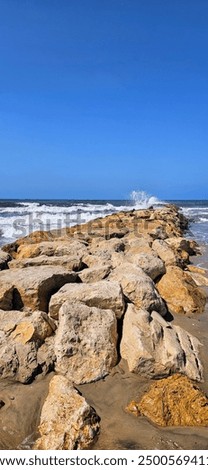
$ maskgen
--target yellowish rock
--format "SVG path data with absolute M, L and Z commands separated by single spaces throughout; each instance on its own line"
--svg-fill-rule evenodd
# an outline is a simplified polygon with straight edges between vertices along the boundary
M 186 377 L 179 374 L 177 374 L 168 378 L 156 381 L 144 395 L 139 403 L 134 401 L 129 404 L 126 410 L 137 415 L 141 414 L 149 419 L 154 423 L 160 426 L 208 426 L 208 398 L 201 390 Z
M 174 266 L 168 266 L 166 273 L 157 284 L 157 288 L 161 296 L 166 302 L 170 311 L 174 313 L 190 314 L 197 313 L 203 313 L 206 302 L 206 294 L 197 286 L 195 282 L 189 274 L 178 267 Z
M 34 448 L 41 450 L 58 450 L 87 449 L 92 444 L 99 432 L 99 418 L 93 408 L 89 406 L 85 399 L 74 389 L 69 380 L 60 375 L 53 377 L 50 383 L 48 395 L 42 409 L 39 429 L 40 437 L 36 442 Z

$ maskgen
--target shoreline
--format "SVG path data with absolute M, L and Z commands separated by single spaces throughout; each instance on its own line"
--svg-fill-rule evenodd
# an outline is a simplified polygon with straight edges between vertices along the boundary
M 37 268 L 39 272 L 44 270 L 57 256 L 62 267 L 64 262 L 65 270 L 69 269 L 70 250 L 66 255 L 66 246 L 79 242 L 79 248 L 85 252 L 81 255 L 83 265 L 80 271 L 77 255 L 73 254 L 73 271 L 76 275 L 81 276 L 81 283 L 89 286 L 89 278 L 93 276 L 92 287 L 97 275 L 103 277 L 99 282 L 111 282 L 111 275 L 116 273 L 127 259 L 131 264 L 133 270 L 135 266 L 135 258 L 139 253 L 143 255 L 152 254 L 152 247 L 155 241 L 161 240 L 161 246 L 165 240 L 172 238 L 176 241 L 181 237 L 187 222 L 184 217 L 178 214 L 174 206 L 166 206 L 162 209 L 150 209 L 138 211 L 130 211 L 124 214 L 120 213 L 82 225 L 81 230 L 73 227 L 65 232 L 54 233 L 36 232 L 3 248 L 13 259 L 8 262 L 11 272 L 26 273 Z M 118 357 L 117 362 L 100 380 L 79 384 L 75 382 L 75 386 L 83 395 L 89 404 L 94 408 L 101 419 L 101 430 L 98 438 L 90 447 L 94 449 L 198 449 L 207 447 L 208 429 L 196 427 L 188 428 L 162 428 L 153 424 L 144 417 L 137 418 L 126 413 L 125 408 L 130 400 L 142 395 L 148 390 L 150 383 L 154 382 L 155 378 L 147 378 L 129 371 L 126 360 Z M 31 435 L 28 445 L 27 436 L 35 432 L 41 411 L 41 406 L 46 398 L 49 381 L 54 372 L 50 372 L 50 367 L 44 374 L 37 374 L 36 379 L 32 381 L 30 385 L 19 384 L 14 376 L 0 381 L 0 397 L 5 404 L 0 411 L 0 415 L 4 429 L 0 435 L 0 448 L 13 448 L 12 441 L 17 448 L 28 448 L 37 436 Z M 188 315 L 180 314 L 173 314 L 174 318 L 172 324 L 177 324 L 199 339 L 203 344 L 199 354 L 203 363 L 205 380 L 198 385 L 203 390 L 208 393 L 208 367 L 206 367 L 206 351 L 208 344 L 206 318 L 208 309 L 206 305 L 204 313 Z M 29 413 L 25 413 L 24 423 L 21 423 L 21 433 L 17 430 L 18 414 L 29 393 L 32 393 L 34 413 L 29 420 Z M 32 312 L 39 304 L 32 298 L 33 307 L 30 300 L 21 292 L 23 304 L 21 311 L 26 312 L 29 319 Z M 40 247 L 47 243 L 52 244 L 55 251 L 59 250 L 59 256 L 54 250 L 42 255 Z M 180 257 L 177 253 L 176 262 L 184 269 L 188 260 L 184 252 Z M 16 430 L 16 435 L 11 435 L 11 429 L 5 429 L 6 424 L 9 414 Z M 138 302 L 135 298 L 130 298 L 125 308 L 125 317 L 127 305 Z M 157 285 L 164 275 L 162 272 L 155 277 Z M 198 255 L 190 260 L 196 265 L 199 260 Z M 7 269 L 0 272 L 1 279 L 5 277 Z M 54 286 L 50 292 L 50 297 L 55 297 Z M 62 285 L 72 282 L 66 277 Z M 145 241 L 142 248 L 137 248 L 142 240 Z M 97 267 L 98 260 L 101 264 L 99 273 Z M 103 225 L 103 221 L 108 219 L 109 223 Z M 182 447 L 185 435 L 186 446 Z M 11 309 L 7 307 L 3 312 L 7 312 Z M 43 401 L 38 404 L 40 395 Z M 113 262 L 115 267 L 108 268 Z M 19 311 L 19 304 L 14 308 Z M 58 286 L 56 292 L 63 288 Z M 171 248 L 175 257 L 176 252 Z M 56 272 L 57 264 L 53 268 Z M 33 341 L 32 337 L 28 341 Z

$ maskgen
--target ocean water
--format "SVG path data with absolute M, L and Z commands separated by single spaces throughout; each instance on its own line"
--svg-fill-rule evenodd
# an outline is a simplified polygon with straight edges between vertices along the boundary
M 36 230 L 49 230 L 62 228 L 86 222 L 99 217 L 103 217 L 109 214 L 121 211 L 126 211 L 132 208 L 139 209 L 147 208 L 151 206 L 157 207 L 170 202 L 178 205 L 183 213 L 190 219 L 190 227 L 188 235 L 194 238 L 201 244 L 208 244 L 208 200 L 181 200 L 159 201 L 155 196 L 150 196 L 142 191 L 133 191 L 129 200 L 6 200 L 4 199 L 0 200 L 0 245 L 6 244 L 26 235 Z

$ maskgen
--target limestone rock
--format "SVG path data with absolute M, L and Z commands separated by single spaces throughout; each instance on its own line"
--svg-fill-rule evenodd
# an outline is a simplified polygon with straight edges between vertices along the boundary
M 1 282 L 0 280 L 0 309 L 5 310 L 12 310 L 13 308 L 13 298 L 14 286 L 13 284 L 9 282 L 9 279 L 7 275 L 7 281 Z M 1 271 L 0 273 L 1 275 Z
M 12 260 L 9 264 L 9 269 L 16 268 L 22 268 L 40 266 L 40 267 L 45 266 L 59 266 L 70 271 L 78 271 L 82 269 L 86 266 L 82 261 L 82 257 L 78 255 L 68 256 L 69 255 L 59 256 L 49 256 L 42 255 L 32 258 L 23 258 Z
M 203 291 L 198 288 L 196 284 L 192 278 L 189 274 L 178 267 L 174 266 L 168 266 L 166 274 L 162 278 L 157 284 L 157 288 L 161 296 L 166 302 L 170 311 L 174 313 L 190 314 L 195 313 L 202 313 L 204 309 L 206 301 L 206 295 Z
M 43 312 L 35 312 L 31 315 L 25 316 L 25 312 L 13 311 L 0 311 L 0 378 L 13 378 L 23 383 L 27 383 L 33 379 L 35 375 L 40 374 L 44 375 L 52 368 L 55 358 L 47 344 L 48 337 L 53 334 L 55 327 L 54 322 Z M 53 340 L 50 341 L 50 346 Z
M 82 271 L 78 273 L 79 277 L 83 283 L 91 283 L 103 280 L 104 279 L 110 274 L 111 269 L 111 265 L 99 265 L 91 268 L 87 268 Z
M 164 263 L 159 257 L 154 254 L 150 253 L 137 253 L 139 254 L 130 255 L 126 257 L 128 261 L 143 269 L 144 272 L 153 280 L 154 280 L 165 273 L 165 267 Z
M 26 317 L 23 322 L 21 320 L 12 333 L 11 336 L 16 342 L 20 342 L 21 344 L 25 344 L 28 342 L 33 340 L 42 342 L 48 337 L 52 335 L 53 331 L 55 331 L 56 327 L 52 319 L 49 318 L 48 315 L 43 312 L 35 311 L 30 317 Z
M 156 312 L 150 313 L 144 310 L 138 310 L 133 305 L 129 305 L 124 318 L 123 329 L 123 333 L 120 350 L 122 358 L 126 359 L 130 371 L 149 377 L 154 378 L 163 377 L 175 372 L 181 372 L 193 379 L 197 381 L 201 381 L 203 377 L 203 372 L 201 363 L 198 355 L 199 341 L 183 329 L 176 326 L 172 326 L 167 322 Z
M 64 375 L 74 382 L 78 384 L 91 382 L 99 379 L 105 377 L 116 363 L 117 359 L 117 353 L 116 349 L 117 339 L 117 327 L 115 315 L 111 310 L 104 310 L 94 307 L 90 307 L 80 303 L 76 304 L 68 301 L 63 304 L 60 310 L 59 324 L 55 339 L 56 371 Z
M 165 264 L 167 266 L 180 264 L 179 258 L 175 253 L 172 248 L 168 245 L 166 241 L 162 240 L 154 240 L 153 245 L 152 243 L 152 248 L 163 261 Z
M 195 273 L 203 275 L 206 275 L 208 271 L 208 270 L 194 265 L 192 265 L 191 264 L 187 266 L 187 270 L 191 272 L 191 273 Z
M 186 377 L 178 374 L 168 378 L 156 381 L 138 403 L 134 402 L 134 406 L 129 406 L 129 411 L 137 409 L 137 412 L 151 420 L 155 424 L 161 426 L 208 426 L 208 398 L 201 390 Z
M 193 256 L 194 255 L 196 254 L 197 245 L 195 241 L 187 239 L 183 237 L 171 237 L 167 239 L 166 242 L 175 252 L 179 252 L 184 251 Z
M 0 270 L 3 270 L 8 268 L 8 263 L 11 259 L 11 256 L 7 253 L 0 249 Z
M 204 286 L 208 287 L 208 277 L 199 273 L 195 272 L 191 272 L 189 273 L 192 279 L 193 279 L 197 286 Z
M 155 287 L 154 283 L 150 277 L 146 275 L 142 269 L 133 265 L 130 263 L 124 263 L 124 264 L 114 269 L 109 277 L 110 280 L 114 280 L 118 281 L 121 285 L 125 296 L 139 308 L 143 308 L 149 311 L 156 310 L 163 316 L 167 313 L 167 310 L 165 304 L 158 293 Z
M 66 283 L 77 281 L 77 275 L 68 271 L 62 267 L 46 266 L 40 268 L 36 266 L 37 267 L 32 267 L 7 270 L 0 272 L 0 308 L 4 310 L 10 310 L 15 309 L 20 310 L 23 306 L 48 312 L 47 311 L 49 299 L 51 295 Z
M 89 406 L 84 398 L 75 390 L 67 379 L 62 376 L 54 376 L 50 382 L 48 395 L 42 409 L 39 429 L 40 437 L 35 444 L 34 449 L 45 450 L 72 450 L 87 449 L 92 444 L 99 432 L 99 418 L 93 408 Z
M 34 257 L 45 256 L 49 257 L 54 256 L 54 257 L 71 256 L 84 253 L 86 247 L 86 243 L 76 240 L 78 241 L 72 239 L 67 242 L 62 240 L 51 241 L 44 241 L 37 243 L 31 243 L 27 244 L 25 243 L 19 245 L 15 258 L 17 259 L 34 258 Z
M 119 319 L 123 314 L 125 306 L 124 302 L 123 295 L 120 284 L 116 282 L 102 280 L 91 284 L 86 284 L 82 283 L 78 284 L 66 284 L 54 295 L 51 298 L 49 306 L 49 313 L 52 318 L 57 319 L 60 307 L 65 301 L 76 302 L 82 302 L 87 305 L 97 307 L 103 309 L 112 309 Z
M 126 250 L 127 255 L 136 255 L 142 253 L 150 253 L 150 254 L 154 253 L 151 247 L 152 241 L 148 237 L 142 238 L 144 237 L 135 237 L 134 234 L 130 234 L 127 239 L 127 243 Z

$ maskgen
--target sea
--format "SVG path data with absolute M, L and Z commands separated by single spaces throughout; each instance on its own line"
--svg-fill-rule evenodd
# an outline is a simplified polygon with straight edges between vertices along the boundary
M 63 228 L 90 221 L 91 220 L 121 211 L 127 211 L 131 209 L 143 209 L 151 206 L 158 207 L 168 203 L 173 203 L 180 207 L 181 212 L 190 220 L 188 233 L 186 235 L 193 238 L 201 245 L 208 245 L 208 200 L 167 200 L 161 201 L 157 197 L 146 194 L 144 191 L 133 191 L 128 200 L 78 200 L 74 199 L 66 200 L 38 200 L 0 199 L 0 246 L 11 242 L 36 230 L 49 230 Z

